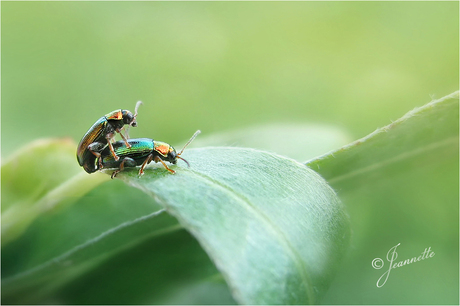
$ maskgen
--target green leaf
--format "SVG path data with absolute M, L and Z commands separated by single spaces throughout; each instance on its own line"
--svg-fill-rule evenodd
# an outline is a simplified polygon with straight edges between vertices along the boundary
M 120 173 L 119 177 L 150 195 L 150 201 L 136 201 L 134 193 L 111 181 L 95 189 L 72 205 L 64 205 L 62 209 L 41 213 L 22 236 L 9 244 L 2 251 L 2 263 L 5 268 L 2 274 L 2 299 L 12 303 L 32 303 L 63 299 L 67 303 L 95 303 L 119 303 L 122 296 L 113 301 L 109 294 L 88 300 L 78 300 L 79 279 L 97 275 L 106 262 L 121 252 L 135 251 L 144 241 L 160 239 L 164 245 L 167 234 L 180 229 L 175 220 L 164 213 L 152 199 L 164 206 L 188 230 L 194 235 L 222 274 L 234 297 L 239 303 L 315 303 L 325 291 L 347 246 L 348 226 L 345 212 L 334 192 L 321 177 L 300 163 L 273 154 L 249 149 L 232 148 L 189 149 L 184 155 L 191 164 L 192 168 L 176 167 L 177 172 L 174 176 L 161 167 L 149 167 L 142 178 L 137 178 L 137 169 Z M 190 289 L 200 296 L 205 288 L 223 289 L 206 280 L 220 275 L 210 264 L 209 259 L 193 247 L 193 253 L 200 258 L 200 273 L 181 286 L 174 286 L 175 280 L 158 287 L 172 293 L 167 296 L 147 288 L 125 303 L 145 303 L 150 300 L 175 303 L 181 301 L 170 297 Z M 190 269 L 185 256 L 180 256 L 163 271 L 164 278 L 178 274 L 169 272 L 174 266 Z M 214 303 L 229 303 L 229 298 L 210 300 Z M 170 257 L 176 250 L 170 246 L 164 256 Z M 140 261 L 129 261 L 138 270 Z M 146 287 L 131 281 L 127 286 Z M 74 182 L 76 190 L 81 190 L 78 184 L 87 184 Z M 204 301 L 190 296 L 191 300 Z M 93 177 L 84 173 L 89 180 Z
M 348 227 L 344 210 L 334 192 L 321 177 L 300 163 L 267 152 L 238 148 L 205 148 L 186 151 L 186 157 L 193 167 L 177 169 L 176 175 L 171 175 L 162 168 L 146 171 L 146 175 L 139 179 L 136 171 L 122 173 L 121 178 L 133 186 L 141 189 L 156 199 L 194 235 L 222 273 L 238 302 L 245 304 L 297 304 L 314 303 L 325 290 L 347 245 Z
M 69 205 L 82 195 L 108 179 L 100 173 L 90 177 L 81 172 L 75 157 L 76 147 L 75 143 L 69 139 L 40 139 L 22 148 L 2 165 L 1 169 L 2 181 L 2 204 L 1 209 L 2 231 L 2 245 L 9 243 L 20 235 L 37 217 L 46 212 L 56 209 L 65 204 Z
M 200 305 L 235 304 L 227 285 L 214 265 L 195 239 L 186 231 L 182 229 L 149 238 L 137 246 L 127 248 L 119 254 L 102 263 L 95 268 L 58 291 L 53 298 L 63 304 L 161 304 L 196 304 Z
M 125 222 L 64 251 L 55 252 L 40 249 L 47 244 L 39 238 L 49 237 L 52 231 L 65 230 L 67 234 L 66 239 L 72 239 L 70 233 L 76 226 L 66 230 L 58 223 L 44 222 L 39 226 L 40 234 L 35 237 L 42 245 L 34 249 L 35 254 L 31 254 L 25 258 L 18 260 L 26 266 L 26 259 L 36 262 L 27 269 L 5 278 L 2 282 L 2 296 L 3 300 L 13 304 L 32 303 L 46 299 L 66 283 L 83 274 L 88 273 L 113 255 L 127 249 L 130 249 L 149 238 L 157 236 L 163 236 L 170 232 L 174 232 L 181 228 L 171 217 L 162 210 L 135 219 L 130 222 Z M 4 265 L 17 265 L 18 258 L 14 256 L 15 252 L 7 246 L 6 258 L 2 259 Z M 43 219 L 50 222 L 49 217 Z M 5 273 L 11 272 L 9 267 Z M 86 235 L 89 231 L 82 230 Z M 20 253 L 18 257 L 25 257 Z M 49 258 L 50 254 L 54 257 Z M 56 225 L 60 225 L 58 229 Z
M 410 162 L 420 156 L 431 156 L 437 159 L 441 159 L 458 154 L 458 124 L 459 120 L 458 107 L 459 92 L 457 91 L 443 98 L 431 102 L 413 110 L 389 125 L 378 129 L 369 135 L 339 149 L 309 161 L 307 165 L 317 171 L 333 185 L 339 184 L 339 182 L 351 182 L 378 170 L 396 164 L 409 169 L 413 166 Z
M 67 205 L 61 209 L 41 214 L 19 238 L 2 248 L 2 301 L 15 304 L 42 303 L 51 298 L 55 299 L 61 288 L 69 282 L 98 268 L 101 264 L 120 252 L 132 249 L 146 240 L 164 236 L 182 229 L 174 218 L 167 214 L 145 194 L 134 189 L 119 181 L 114 181 L 110 181 L 94 189 L 71 205 Z

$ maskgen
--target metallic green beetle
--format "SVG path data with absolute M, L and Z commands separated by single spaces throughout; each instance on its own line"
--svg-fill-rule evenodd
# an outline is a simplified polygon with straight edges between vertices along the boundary
M 178 159 L 184 160 L 189 167 L 189 164 L 181 155 L 186 147 L 187 147 L 200 132 L 198 129 L 179 153 L 170 145 L 164 142 L 157 141 L 147 138 L 128 139 L 127 144 L 123 141 L 118 141 L 113 144 L 113 148 L 116 154 L 120 159 L 116 161 L 108 148 L 105 148 L 101 153 L 101 158 L 102 169 L 107 168 L 114 168 L 118 169 L 114 171 L 111 176 L 113 178 L 126 167 L 132 167 L 141 166 L 139 172 L 139 176 L 143 176 L 145 166 L 152 161 L 161 162 L 166 169 L 173 174 L 176 172 L 168 167 L 165 162 L 166 161 L 172 164 L 176 164 Z
M 86 133 L 81 140 L 77 148 L 77 158 L 79 165 L 83 167 L 86 172 L 91 173 L 97 171 L 100 167 L 98 159 L 101 151 L 108 147 L 114 159 L 118 160 L 119 158 L 116 154 L 112 146 L 112 142 L 116 132 L 120 134 L 125 144 L 129 147 L 126 137 L 121 132 L 125 124 L 131 126 L 136 127 L 137 125 L 136 117 L 138 108 L 142 103 L 140 100 L 136 105 L 134 114 L 127 110 L 115 110 L 97 120 L 93 125 Z

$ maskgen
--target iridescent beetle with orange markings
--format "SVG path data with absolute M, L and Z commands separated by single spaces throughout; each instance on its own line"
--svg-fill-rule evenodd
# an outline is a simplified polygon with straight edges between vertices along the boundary
M 101 168 L 100 159 L 99 160 L 100 154 L 107 146 L 115 160 L 120 160 L 113 149 L 112 142 L 116 133 L 119 133 L 127 147 L 131 147 L 127 140 L 129 137 L 126 132 L 126 138 L 123 134 L 121 130 L 124 129 L 124 125 L 128 125 L 134 127 L 138 126 L 136 120 L 138 107 L 143 103 L 139 100 L 136 105 L 134 114 L 127 110 L 115 110 L 97 120 L 82 138 L 77 148 L 77 160 L 87 173 L 92 173 Z
M 189 166 L 189 164 L 181 155 L 185 149 L 201 131 L 199 129 L 190 139 L 179 153 L 170 145 L 164 142 L 159 141 L 155 141 L 152 139 L 146 138 L 128 139 L 126 144 L 124 141 L 118 141 L 113 144 L 113 148 L 116 154 L 120 159 L 116 160 L 107 147 L 101 153 L 101 159 L 102 169 L 111 169 L 116 168 L 116 170 L 112 173 L 111 178 L 113 178 L 126 167 L 132 167 L 141 166 L 138 174 L 141 176 L 144 174 L 144 169 L 151 161 L 160 162 L 162 163 L 166 170 L 173 174 L 176 172 L 166 165 L 165 161 L 166 161 L 172 164 L 177 164 L 177 159 L 181 159 Z

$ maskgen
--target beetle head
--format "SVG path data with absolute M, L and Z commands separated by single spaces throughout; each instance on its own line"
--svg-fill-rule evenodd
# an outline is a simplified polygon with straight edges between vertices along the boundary
M 122 111 L 123 117 L 123 123 L 127 125 L 129 125 L 135 127 L 137 126 L 136 117 L 128 110 L 124 110 Z
M 137 124 L 136 118 L 138 114 L 138 110 L 139 106 L 143 103 L 140 101 L 139 100 L 136 104 L 134 114 L 127 110 L 123 110 L 122 112 L 123 116 L 123 123 L 136 128 Z
M 170 148 L 166 158 L 166 160 L 173 164 L 175 164 L 177 163 L 177 159 L 178 157 L 180 158 L 177 153 L 174 147 L 170 146 Z

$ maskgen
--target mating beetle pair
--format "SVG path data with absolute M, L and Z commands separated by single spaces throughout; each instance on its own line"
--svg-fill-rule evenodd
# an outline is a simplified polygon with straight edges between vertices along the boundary
M 77 151 L 77 160 L 87 173 L 92 173 L 103 168 L 116 168 L 111 177 L 113 178 L 126 167 L 142 166 L 139 171 L 139 176 L 143 175 L 145 166 L 152 161 L 161 162 L 166 169 L 172 173 L 176 173 L 166 165 L 165 161 L 176 164 L 178 158 L 183 160 L 189 165 L 187 161 L 180 156 L 186 147 L 200 132 L 199 129 L 191 138 L 179 154 L 175 149 L 167 143 L 156 141 L 147 138 L 129 139 L 122 134 L 122 130 L 125 124 L 133 127 L 137 126 L 136 118 L 138 108 L 141 103 L 140 100 L 136 105 L 134 114 L 127 110 L 119 110 L 113 111 L 96 121 L 83 137 L 78 146 Z M 115 132 L 119 133 L 123 140 L 112 142 Z

